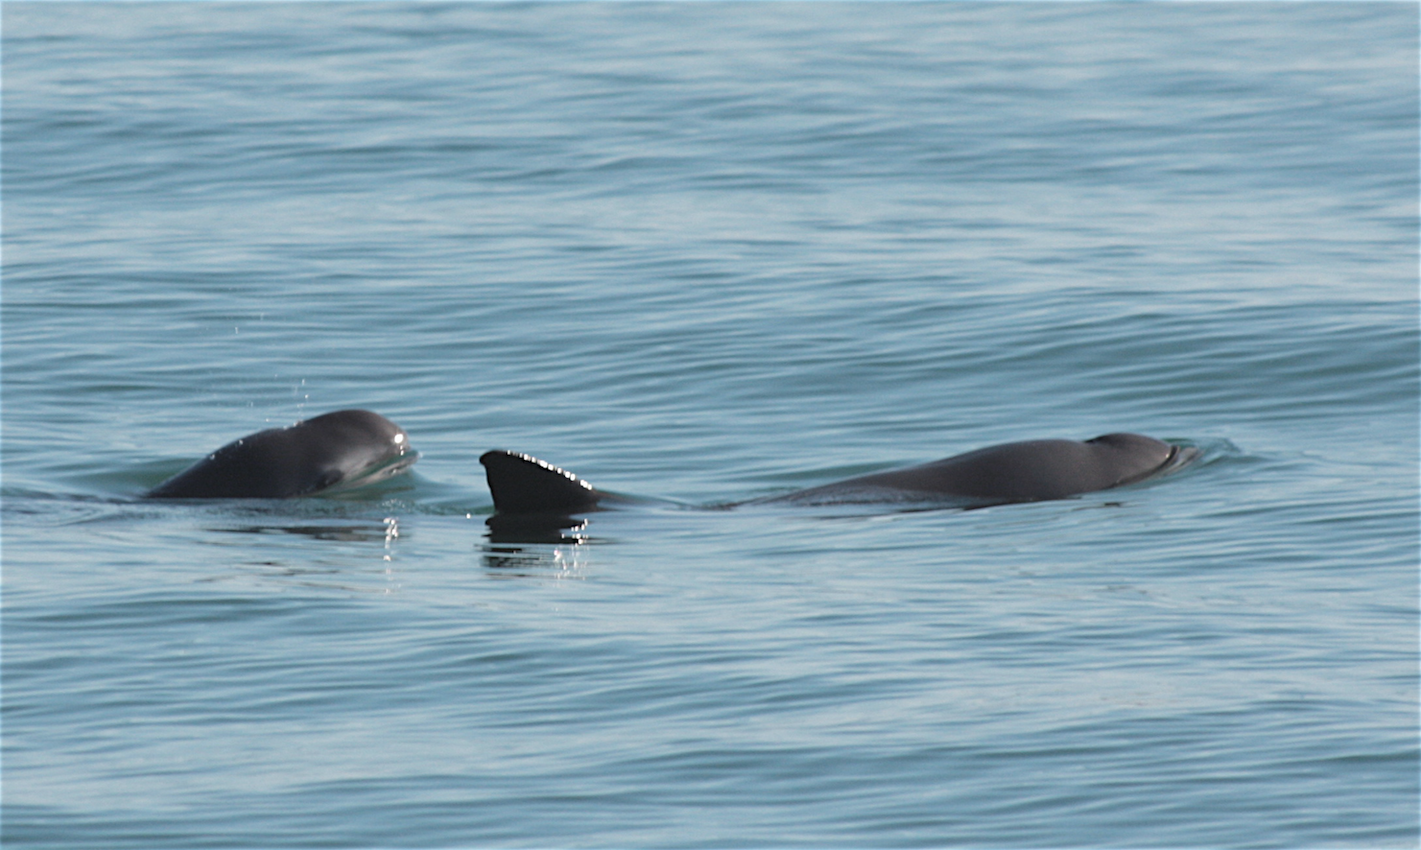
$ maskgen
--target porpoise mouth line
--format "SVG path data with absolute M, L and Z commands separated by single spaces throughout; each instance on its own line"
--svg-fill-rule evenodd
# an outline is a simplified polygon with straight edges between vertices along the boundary
M 418 451 L 409 450 L 403 454 L 371 467 L 328 488 L 311 495 L 318 496 L 344 492 L 369 486 L 391 479 L 409 470 L 422 457 Z

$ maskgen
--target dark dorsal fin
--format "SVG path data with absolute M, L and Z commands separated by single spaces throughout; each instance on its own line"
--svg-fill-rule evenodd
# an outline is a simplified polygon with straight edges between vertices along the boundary
M 480 461 L 485 467 L 496 510 L 502 513 L 520 513 L 563 514 L 589 510 L 596 507 L 601 496 L 592 486 L 571 473 L 525 454 L 495 450 L 481 456 Z

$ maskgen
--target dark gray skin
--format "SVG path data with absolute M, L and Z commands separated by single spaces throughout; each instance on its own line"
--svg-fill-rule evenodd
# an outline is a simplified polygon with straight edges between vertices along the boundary
M 253 498 L 284 499 L 361 486 L 400 474 L 418 459 L 404 430 L 379 414 L 364 410 L 342 410 L 318 416 L 287 427 L 259 431 L 228 444 L 146 493 L 148 498 L 177 499 Z
M 1084 441 L 1052 439 L 1018 442 L 989 447 L 918 466 L 863 476 L 742 504 L 793 504 L 808 505 L 909 502 L 945 503 L 972 506 L 1057 499 L 1132 484 L 1184 465 L 1198 452 L 1138 434 L 1115 433 Z M 498 513 L 566 515 L 596 510 L 610 503 L 630 501 L 625 497 L 601 491 L 570 473 L 523 454 L 492 450 L 481 457 Z
M 481 464 L 485 466 L 488 483 L 494 499 L 496 512 L 507 514 L 536 514 L 561 515 L 596 510 L 603 502 L 620 501 L 619 497 L 597 490 L 575 475 L 525 454 L 495 450 L 487 452 L 480 457 Z
M 764 500 L 805 504 L 930 500 L 942 497 L 959 499 L 972 503 L 995 504 L 1060 499 L 1079 494 L 1109 489 L 1144 480 L 1172 465 L 1180 448 L 1139 434 L 1114 433 L 1083 441 L 1056 439 L 1025 441 L 988 447 L 919 466 L 862 476 Z

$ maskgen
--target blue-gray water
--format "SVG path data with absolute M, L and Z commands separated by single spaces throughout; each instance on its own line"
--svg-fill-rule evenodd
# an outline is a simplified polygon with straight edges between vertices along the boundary
M 862 846 L 1415 846 L 1418 841 L 1418 616 L 1417 11 L 1414 4 L 77 5 L 3 4 L 3 841 L 7 847 Z M 644 508 L 597 514 L 558 544 L 493 541 L 479 453 L 495 447 L 528 451 L 618 491 L 702 505 L 758 496 L 1016 439 L 1090 436 L 1122 429 L 1200 445 L 1205 460 L 1169 480 L 1075 499 L 972 511 Z M 379 410 L 405 427 L 423 456 L 412 478 L 372 493 L 274 503 L 152 504 L 133 497 L 229 439 L 332 409 Z

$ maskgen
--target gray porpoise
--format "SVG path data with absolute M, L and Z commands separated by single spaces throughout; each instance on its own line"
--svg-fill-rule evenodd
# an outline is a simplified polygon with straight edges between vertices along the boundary
M 383 480 L 403 472 L 418 459 L 404 430 L 381 415 L 365 410 L 344 410 L 324 414 L 286 427 L 259 431 L 228 444 L 146 493 L 148 498 L 260 498 L 277 499 L 311 495 L 337 489 L 347 489 Z
M 1198 454 L 1192 447 L 1179 447 L 1139 434 L 1113 433 L 1085 441 L 1056 439 L 1025 441 L 992 446 L 918 466 L 867 475 L 741 504 L 791 504 L 810 505 L 901 502 L 930 502 L 983 505 L 1049 500 L 1131 484 L 1177 468 Z M 523 454 L 492 450 L 481 457 L 497 512 L 508 514 L 568 514 L 595 510 L 608 502 L 625 502 L 626 498 L 601 491 L 569 472 Z

